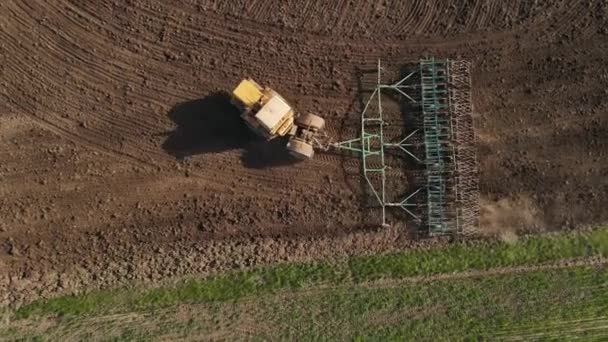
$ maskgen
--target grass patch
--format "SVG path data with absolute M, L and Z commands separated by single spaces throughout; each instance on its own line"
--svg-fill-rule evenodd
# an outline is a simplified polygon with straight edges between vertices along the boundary
M 237 300 L 194 304 L 182 303 L 163 309 L 149 309 L 121 315 L 94 315 L 64 318 L 56 325 L 41 332 L 28 334 L 30 338 L 43 337 L 51 341 L 61 338 L 96 340 L 207 339 L 213 338 L 227 340 L 286 340 L 309 341 L 358 340 L 367 341 L 438 340 L 569 339 L 602 340 L 608 336 L 608 268 L 577 267 L 522 274 L 506 274 L 418 283 L 393 281 L 361 284 L 344 284 L 332 287 L 308 287 L 306 291 L 282 291 L 275 294 Z M 13 336 L 24 335 L 24 329 L 12 332 Z M 0 339 L 4 336 L 0 328 Z
M 588 234 L 568 234 L 549 236 L 535 236 L 511 244 L 505 243 L 490 244 L 481 246 L 471 246 L 463 244 L 456 244 L 444 249 L 436 249 L 428 251 L 411 251 L 398 254 L 355 258 L 349 260 L 349 268 L 355 280 L 364 281 L 375 280 L 381 278 L 400 278 L 421 275 L 427 275 L 475 270 L 487 270 L 493 268 L 540 264 L 565 259 L 597 255 L 608 256 L 608 228 L 596 230 Z
M 476 270 L 485 270 L 498 267 L 530 265 L 586 256 L 608 256 L 608 229 L 599 229 L 586 234 L 567 234 L 531 237 L 512 244 L 494 243 L 473 246 L 464 244 L 455 244 L 443 249 L 410 251 L 391 255 L 353 258 L 343 263 L 332 265 L 322 263 L 282 265 L 245 272 L 235 272 L 205 279 L 191 279 L 174 286 L 141 291 L 137 290 L 121 290 L 99 291 L 77 296 L 69 296 L 43 301 L 38 301 L 20 308 L 15 313 L 15 318 L 20 319 L 38 315 L 73 316 L 158 309 L 178 304 L 234 301 L 244 297 L 253 297 L 265 294 L 272 294 L 288 289 L 295 289 L 323 284 L 337 285 L 354 284 L 386 278 L 401 279 L 406 277 Z

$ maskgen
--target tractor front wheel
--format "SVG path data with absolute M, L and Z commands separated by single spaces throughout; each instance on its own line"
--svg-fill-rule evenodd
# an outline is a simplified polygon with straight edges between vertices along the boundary
M 314 155 L 314 150 L 312 145 L 305 142 L 301 140 L 295 139 L 291 139 L 287 145 L 287 149 L 291 155 L 298 159 L 304 160 L 311 159 Z

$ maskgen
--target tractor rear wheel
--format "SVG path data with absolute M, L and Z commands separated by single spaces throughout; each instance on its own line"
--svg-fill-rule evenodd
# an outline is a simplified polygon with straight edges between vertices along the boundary
M 311 159 L 314 155 L 314 150 L 312 145 L 307 143 L 304 141 L 296 139 L 291 139 L 287 145 L 287 149 L 291 155 L 297 158 L 302 160 Z
M 325 120 L 317 115 L 306 113 L 307 114 L 302 114 L 297 117 L 295 121 L 297 126 L 304 127 L 315 131 L 324 129 L 325 124 Z

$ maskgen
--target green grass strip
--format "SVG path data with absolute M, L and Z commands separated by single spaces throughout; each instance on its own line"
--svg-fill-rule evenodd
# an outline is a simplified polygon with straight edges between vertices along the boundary
M 331 265 L 326 263 L 278 265 L 246 272 L 234 272 L 204 279 L 190 279 L 176 285 L 147 290 L 125 289 L 92 292 L 88 294 L 38 301 L 22 307 L 15 312 L 15 318 L 25 318 L 35 314 L 64 316 L 160 308 L 180 303 L 193 303 L 234 300 L 244 297 L 272 293 L 287 289 L 294 289 L 317 284 L 342 284 L 346 282 L 363 282 L 386 278 L 399 279 L 408 277 L 516 266 L 530 265 L 586 256 L 608 256 L 608 229 L 604 228 L 584 234 L 573 233 L 530 237 L 511 244 L 497 242 L 473 245 L 463 243 L 451 245 L 445 248 L 428 250 L 413 250 L 397 254 L 351 258 L 347 262 Z
M 608 267 L 581 266 L 563 269 L 550 269 L 526 273 L 491 274 L 485 276 L 437 280 L 423 284 L 419 283 L 392 281 L 360 284 L 346 284 L 328 287 L 310 287 L 305 291 L 283 291 L 275 295 L 260 296 L 237 301 L 194 304 L 180 303 L 165 310 L 144 310 L 125 317 L 107 315 L 65 318 L 52 325 L 32 321 L 27 325 L 16 324 L 12 330 L 0 330 L 0 340 L 26 336 L 30 339 L 38 338 L 51 341 L 59 339 L 88 340 L 102 337 L 108 340 L 155 340 L 193 339 L 215 333 L 227 340 L 252 340 L 347 341 L 459 340 L 534 339 L 538 338 L 568 340 L 579 338 L 599 340 L 608 336 Z M 256 321 L 253 329 L 237 329 L 248 322 Z
M 539 264 L 563 259 L 599 255 L 608 256 L 608 228 L 596 230 L 588 234 L 567 234 L 548 236 L 539 236 L 528 238 L 512 244 L 502 243 L 473 246 L 462 244 L 456 244 L 444 249 L 437 249 L 426 251 L 420 251 L 414 250 L 398 254 L 366 257 L 357 257 L 350 260 L 349 265 L 351 273 L 356 280 L 363 281 L 375 280 L 381 278 L 399 278 L 422 275 L 427 275 L 475 270 L 486 270 L 499 267 L 508 267 Z

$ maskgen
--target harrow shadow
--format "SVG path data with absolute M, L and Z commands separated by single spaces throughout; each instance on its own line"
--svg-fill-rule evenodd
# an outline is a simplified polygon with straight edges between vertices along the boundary
M 363 176 L 363 165 L 361 165 L 359 176 L 359 186 L 362 194 L 360 202 L 360 206 L 367 220 L 364 224 L 368 225 L 379 220 L 378 211 L 379 206 L 367 182 Z M 370 75 L 375 76 L 377 73 L 377 69 L 371 68 L 357 68 L 355 71 L 357 82 L 357 101 L 359 109 L 359 116 L 364 109 L 367 101 L 375 89 L 364 82 L 365 77 Z M 359 128 L 361 124 L 359 123 Z
M 389 101 L 396 102 L 400 119 L 404 123 L 401 139 L 411 136 L 410 141 L 414 143 L 410 148 L 412 153 L 418 156 L 423 155 L 422 142 L 416 131 L 421 127 L 420 123 L 421 119 L 419 104 L 412 104 L 403 97 L 384 92 L 383 96 Z M 359 158 L 356 154 L 342 152 L 343 170 L 350 183 L 356 178 L 356 182 L 361 192 L 360 205 L 365 220 L 364 224 L 373 224 L 379 219 L 378 212 L 381 207 L 365 179 L 361 174 L 361 169 L 354 174 L 351 169 L 349 173 L 344 166 L 347 158 Z M 403 174 L 405 188 L 403 193 L 394 193 L 399 198 L 404 198 L 419 188 L 424 188 L 424 165 L 411 157 L 399 158 L 399 162 L 395 165 Z M 375 91 L 378 68 L 356 68 L 354 75 L 357 86 L 357 95 L 354 102 L 359 112 L 363 111 L 369 98 Z M 412 238 L 418 237 L 422 224 L 421 220 L 416 219 L 404 212 L 397 210 L 390 210 L 390 215 L 394 224 L 405 223 L 406 228 L 404 233 Z M 419 217 L 423 217 L 424 197 L 424 190 L 411 199 L 418 206 L 410 209 Z M 413 66 L 403 64 L 399 71 L 400 79 L 408 75 Z M 387 151 L 385 155 L 397 158 L 402 154 L 395 151 Z M 415 89 L 412 95 L 417 98 L 419 90 Z M 345 119 L 340 127 L 344 129 L 347 124 Z M 360 127 L 361 123 L 357 121 L 356 126 Z M 339 137 L 343 139 L 348 139 L 348 137 Z M 392 193 L 397 190 L 391 188 Z M 356 123 L 350 122 L 350 126 Z
M 412 134 L 410 151 L 421 159 L 425 157 L 423 134 L 422 108 L 418 102 L 414 103 L 408 100 L 403 97 L 399 97 L 398 101 L 400 114 L 405 125 L 404 135 Z M 403 171 L 412 190 L 417 189 L 422 189 L 420 193 L 412 199 L 417 206 L 413 211 L 419 217 L 425 217 L 426 197 L 426 173 L 424 163 L 417 161 L 412 158 L 404 158 L 404 164 Z M 402 219 L 410 229 L 414 236 L 419 237 L 424 234 L 425 222 L 422 220 L 415 220 L 411 216 L 400 213 Z M 401 65 L 399 72 L 399 78 L 406 77 L 412 71 L 420 67 L 412 62 Z M 413 98 L 419 100 L 422 96 L 420 88 L 414 88 L 409 90 L 409 95 Z M 417 84 L 421 84 L 420 73 L 415 73 L 410 78 L 412 83 Z

